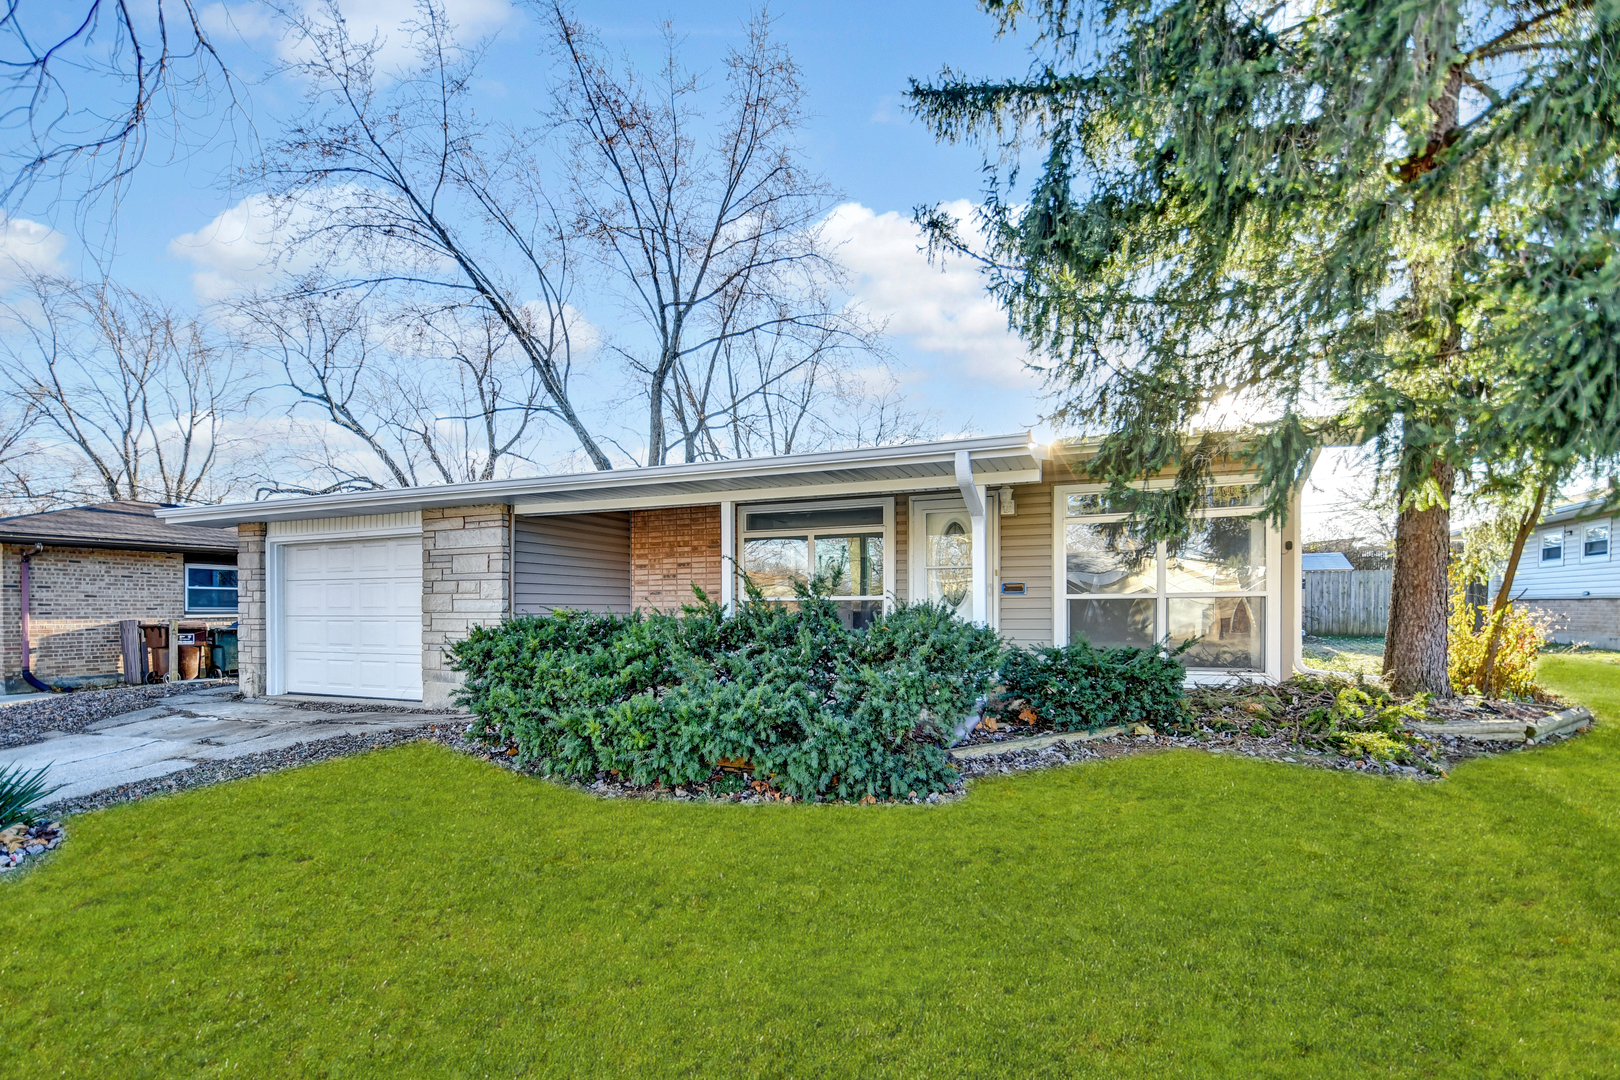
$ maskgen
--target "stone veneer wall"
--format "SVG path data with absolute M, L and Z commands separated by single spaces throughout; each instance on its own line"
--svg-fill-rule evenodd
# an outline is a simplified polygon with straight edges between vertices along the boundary
M 245 523 L 238 526 L 238 655 L 239 689 L 246 697 L 263 697 L 266 690 L 267 640 L 266 625 L 267 600 L 266 591 L 266 540 L 267 526 L 263 523 Z
M 451 695 L 463 678 L 448 667 L 447 646 L 465 637 L 471 626 L 499 622 L 510 613 L 510 542 L 512 521 L 511 508 L 505 503 L 425 510 L 422 514 L 423 570 L 422 654 L 423 705 L 436 708 L 450 704 Z
M 31 604 L 32 670 L 42 679 L 70 684 L 118 681 L 123 671 L 119 624 L 124 618 L 151 621 L 185 618 L 182 554 L 48 546 L 31 559 Z M 0 608 L 4 629 L 3 671 L 5 686 L 12 692 L 32 692 L 21 679 L 21 554 L 33 548 L 6 544 L 0 549 L 3 571 L 4 598 Z M 213 624 L 230 623 L 232 616 L 194 616 L 189 620 Z
M 696 584 L 713 600 L 719 601 L 722 575 L 720 506 L 714 505 L 633 511 L 631 515 L 631 607 L 678 613 L 681 606 L 695 601 L 691 585 Z

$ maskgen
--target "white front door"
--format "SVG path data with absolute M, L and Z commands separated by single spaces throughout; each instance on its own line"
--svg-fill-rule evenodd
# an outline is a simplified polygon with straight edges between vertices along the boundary
M 959 500 L 913 500 L 914 526 L 913 534 L 917 552 L 912 593 L 917 599 L 949 605 L 964 620 L 971 621 L 983 617 L 976 613 L 973 592 L 973 525 L 965 505 Z
M 282 548 L 282 608 L 283 688 L 285 692 L 420 700 L 422 693 L 422 541 L 416 536 L 287 544 Z

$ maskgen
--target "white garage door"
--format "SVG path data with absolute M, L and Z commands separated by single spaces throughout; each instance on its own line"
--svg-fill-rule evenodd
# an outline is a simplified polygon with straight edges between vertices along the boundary
M 422 543 L 418 536 L 289 544 L 282 551 L 284 684 L 285 692 L 408 699 L 421 699 Z

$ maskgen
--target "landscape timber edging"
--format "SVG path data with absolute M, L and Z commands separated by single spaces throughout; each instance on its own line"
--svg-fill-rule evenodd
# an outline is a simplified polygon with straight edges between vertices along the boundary
M 1585 706 L 1573 706 L 1548 715 L 1539 721 L 1531 722 L 1505 720 L 1497 721 L 1465 721 L 1442 723 L 1413 722 L 1410 726 L 1411 730 L 1430 736 L 1443 735 L 1479 740 L 1530 741 L 1581 730 L 1590 726 L 1594 716 Z
M 948 749 L 949 756 L 963 761 L 1017 751 L 1041 749 L 1063 742 L 1085 742 L 1108 738 L 1126 733 L 1127 727 L 1118 726 L 1101 729 L 1094 732 L 1073 732 L 998 741 Z

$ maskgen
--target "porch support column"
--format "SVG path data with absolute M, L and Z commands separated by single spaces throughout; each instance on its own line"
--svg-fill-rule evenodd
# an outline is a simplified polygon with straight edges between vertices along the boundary
M 971 594 L 974 598 L 975 622 L 989 626 L 989 562 L 987 516 L 986 511 L 987 501 L 985 488 L 976 484 L 972 473 L 970 453 L 964 449 L 955 452 L 955 475 L 970 518 L 972 535 L 971 555 L 972 563 Z
M 735 539 L 736 505 L 734 501 L 721 501 L 720 507 L 721 564 L 720 569 L 720 605 L 726 614 L 733 614 L 735 609 L 736 573 L 736 548 Z

